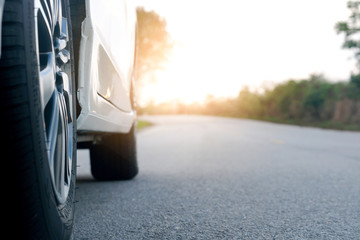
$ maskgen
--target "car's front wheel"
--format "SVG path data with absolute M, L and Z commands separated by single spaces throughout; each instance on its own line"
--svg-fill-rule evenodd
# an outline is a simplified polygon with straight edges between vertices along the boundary
M 19 239 L 67 239 L 71 238 L 74 215 L 76 167 L 76 112 L 72 57 L 72 41 L 69 4 L 67 0 L 6 0 L 4 8 L 2 27 L 2 47 L 0 64 L 1 132 L 4 137 L 2 143 L 2 154 L 6 156 L 5 167 L 11 177 L 7 183 L 11 191 L 9 202 L 6 206 L 11 211 L 13 227 L 10 238 Z

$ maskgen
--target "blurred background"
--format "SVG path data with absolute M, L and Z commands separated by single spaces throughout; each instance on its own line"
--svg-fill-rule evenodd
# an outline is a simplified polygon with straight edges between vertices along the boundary
M 360 20 L 359 1 L 335 0 L 300 1 L 288 0 L 259 1 L 211 0 L 137 0 L 138 28 L 138 52 L 136 80 L 138 108 L 139 115 L 154 114 L 200 114 L 246 118 L 335 129 L 360 130 L 360 77 L 359 73 L 360 47 Z

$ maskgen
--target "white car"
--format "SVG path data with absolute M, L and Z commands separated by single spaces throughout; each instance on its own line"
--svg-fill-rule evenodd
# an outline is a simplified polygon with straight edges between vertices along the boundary
M 1 39 L 0 74 L 2 151 L 3 158 L 7 158 L 5 171 L 12 174 L 7 184 L 12 191 L 8 205 L 15 223 L 11 238 L 18 239 L 68 239 L 72 236 L 75 196 L 76 164 L 76 149 L 85 147 L 90 149 L 92 175 L 98 180 L 125 180 L 134 178 L 138 172 L 136 153 L 136 117 L 134 91 L 134 80 L 136 44 L 136 10 L 132 3 L 122 0 L 0 0 Z

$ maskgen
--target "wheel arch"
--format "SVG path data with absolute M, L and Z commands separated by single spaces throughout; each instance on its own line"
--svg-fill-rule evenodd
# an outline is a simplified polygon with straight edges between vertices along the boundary
M 79 69 L 80 44 L 81 39 L 82 23 L 86 17 L 86 1 L 84 0 L 69 0 L 70 6 L 71 21 L 72 25 L 73 37 L 74 59 L 75 80 L 76 90 L 78 89 Z M 78 117 L 81 111 L 81 107 L 79 103 L 78 98 L 76 98 L 76 109 L 77 117 Z

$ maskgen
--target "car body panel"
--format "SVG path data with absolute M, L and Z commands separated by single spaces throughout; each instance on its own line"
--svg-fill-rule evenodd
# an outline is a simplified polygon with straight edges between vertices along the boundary
M 104 1 L 92 0 L 86 0 L 86 17 L 82 24 L 82 33 L 80 44 L 78 84 L 77 96 L 81 109 L 77 122 L 78 132 L 114 132 L 125 133 L 129 131 L 132 126 L 136 116 L 135 112 L 132 108 L 130 96 L 131 87 L 133 79 L 135 44 L 136 12 L 134 8 L 130 7 L 125 1 L 111 0 Z

